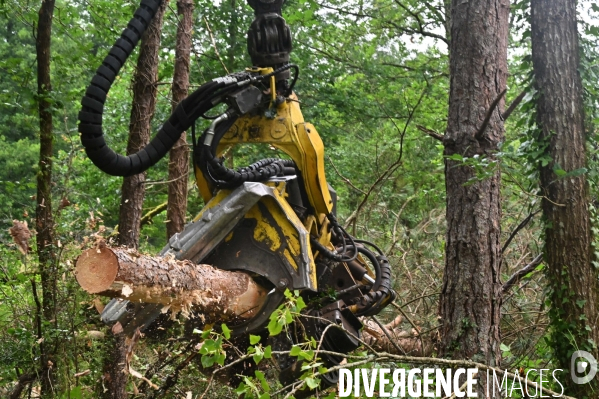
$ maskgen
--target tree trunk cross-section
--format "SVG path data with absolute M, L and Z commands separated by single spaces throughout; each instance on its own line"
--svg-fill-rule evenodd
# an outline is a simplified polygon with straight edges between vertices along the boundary
M 440 351 L 442 356 L 450 356 L 456 359 L 469 359 L 496 367 L 500 361 L 500 317 L 501 295 L 500 270 L 501 264 L 500 223 L 501 214 L 500 197 L 500 175 L 498 169 L 490 169 L 490 176 L 477 177 L 473 168 L 448 158 L 445 163 L 447 222 L 445 274 L 440 302 L 440 314 L 443 324 L 441 331 L 442 340 Z M 460 155 L 465 158 L 494 160 L 494 155 L 504 136 L 504 128 L 500 115 L 505 102 L 502 98 L 496 108 L 491 111 L 491 105 L 506 88 L 507 68 L 507 45 L 509 4 L 508 0 L 483 0 L 473 1 L 451 0 L 450 89 L 448 123 L 444 141 L 444 156 Z M 489 111 L 492 113 L 488 125 L 481 134 L 480 129 Z
M 75 272 L 77 280 L 81 287 L 89 293 L 126 299 L 135 302 L 156 303 L 163 304 L 175 314 L 180 312 L 186 315 L 192 310 L 201 315 L 206 323 L 239 319 L 248 319 L 254 316 L 266 299 L 267 290 L 256 283 L 245 273 L 220 270 L 208 265 L 199 265 L 187 260 L 177 260 L 167 257 L 154 257 L 142 255 L 131 249 L 123 248 L 109 248 L 101 245 L 82 253 L 77 260 Z

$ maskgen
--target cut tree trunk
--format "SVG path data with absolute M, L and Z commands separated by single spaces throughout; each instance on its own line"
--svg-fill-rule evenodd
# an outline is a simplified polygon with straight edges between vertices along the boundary
M 266 298 L 267 290 L 256 283 L 245 273 L 220 270 L 208 265 L 199 265 L 187 260 L 177 260 L 166 257 L 155 257 L 139 254 L 134 250 L 126 248 L 109 248 L 101 245 L 83 252 L 77 260 L 75 273 L 80 286 L 89 293 L 141 302 L 162 304 L 174 313 L 181 312 L 187 315 L 192 309 L 203 316 L 205 323 L 235 319 L 250 319 L 259 310 Z
M 552 161 L 540 169 L 540 178 L 543 197 L 542 208 L 545 221 L 545 255 L 549 290 L 552 307 L 550 311 L 552 345 L 556 362 L 562 369 L 569 370 L 573 351 L 585 350 L 599 358 L 598 344 L 599 340 L 598 311 L 599 298 L 598 269 L 592 264 L 591 227 L 589 216 L 589 196 L 586 174 L 581 172 L 586 167 L 583 89 L 579 71 L 579 47 L 576 0 L 532 0 L 531 5 L 531 22 L 532 56 L 535 84 L 538 90 L 537 111 L 537 123 L 540 129 L 538 148 L 546 148 L 545 155 L 549 155 Z M 570 378 L 566 378 L 566 394 L 578 397 L 599 398 L 599 381 L 596 377 L 587 384 L 576 385 Z M 554 172 L 559 169 L 570 174 L 560 177 Z
M 135 153 L 146 146 L 150 142 L 151 122 L 156 108 L 158 68 L 158 57 L 163 17 L 168 1 L 163 1 L 157 11 L 153 19 L 141 39 L 140 50 L 133 82 L 133 97 L 127 149 L 127 155 Z M 146 176 L 146 172 L 123 178 L 121 203 L 119 213 L 119 243 L 133 248 L 137 248 L 139 241 L 143 202 L 145 193 L 145 184 Z
M 189 160 L 189 152 L 186 140 L 186 131 L 181 136 L 170 151 L 168 179 L 168 197 L 166 229 L 167 233 L 167 241 L 174 234 L 183 231 L 187 209 L 187 204 Z M 177 0 L 177 11 L 179 18 L 175 51 L 175 59 L 172 92 L 172 100 L 173 112 L 176 107 L 187 95 L 189 83 L 189 75 L 191 44 L 191 37 L 193 25 L 193 14 L 194 4 L 192 0 Z
M 248 319 L 254 316 L 266 300 L 268 290 L 255 282 L 247 273 L 222 270 L 203 264 L 199 265 L 187 260 L 181 261 L 166 257 L 142 255 L 133 249 L 124 247 L 108 248 L 102 243 L 98 247 L 87 250 L 80 255 L 76 261 L 75 274 L 79 285 L 89 293 L 141 302 L 162 304 L 175 314 L 181 312 L 185 315 L 192 311 L 206 323 L 212 323 Z M 407 353 L 416 356 L 428 356 L 432 350 L 431 340 L 426 338 L 421 339 L 416 331 L 407 332 L 400 328 L 401 316 L 385 325 L 386 332 L 372 321 L 364 320 L 364 341 L 377 350 L 400 354 Z
M 447 130 L 443 140 L 445 160 L 446 196 L 446 257 L 442 293 L 440 299 L 440 315 L 442 319 L 440 355 L 457 359 L 468 359 L 497 367 L 500 362 L 501 259 L 500 226 L 501 215 L 500 174 L 495 162 L 495 154 L 504 138 L 504 128 L 501 114 L 504 104 L 502 96 L 506 87 L 509 0 L 485 0 L 473 1 L 451 0 L 450 75 L 451 79 Z M 477 176 L 474 168 L 461 162 L 463 158 L 488 160 L 487 175 Z M 484 391 L 484 379 L 479 379 L 479 397 Z

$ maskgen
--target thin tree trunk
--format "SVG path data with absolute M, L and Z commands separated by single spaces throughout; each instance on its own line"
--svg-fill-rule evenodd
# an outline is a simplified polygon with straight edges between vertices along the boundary
M 167 239 L 184 229 L 187 207 L 187 193 L 189 164 L 188 149 L 186 139 L 186 132 L 184 132 L 171 150 L 169 163 L 168 188 L 167 222 L 166 221 Z M 192 29 L 193 25 L 193 13 L 194 5 L 192 0 L 177 0 L 177 9 L 179 20 L 176 43 L 172 95 L 173 110 L 187 95 L 189 83 L 189 73 Z
M 157 93 L 158 59 L 162 22 L 168 0 L 164 0 L 158 9 L 151 23 L 142 37 L 136 70 L 133 80 L 133 100 L 130 121 L 127 154 L 135 153 L 148 144 L 151 134 L 151 123 L 155 110 Z M 123 178 L 121 201 L 119 215 L 119 244 L 130 247 L 139 247 L 140 225 L 145 189 L 146 172 Z M 102 397 L 106 399 L 127 399 L 126 391 L 127 375 L 123 369 L 126 363 L 125 338 L 123 332 L 113 335 L 112 349 L 104 362 L 103 388 Z
M 53 220 L 51 191 L 52 183 L 53 129 L 53 123 L 50 94 L 52 90 L 50 73 L 51 41 L 53 13 L 55 4 L 55 0 L 43 0 L 39 12 L 36 42 L 38 91 L 40 131 L 40 147 L 39 170 L 37 176 L 36 239 L 37 243 L 37 252 L 39 260 L 42 290 L 42 313 L 44 322 L 55 322 L 56 306 L 56 261 L 53 246 L 53 234 L 54 224 Z M 48 350 L 48 342 L 40 341 L 41 391 L 43 397 L 52 395 L 53 367 L 56 361 Z
M 585 174 L 558 177 L 553 170 L 559 169 L 570 172 L 586 167 L 584 115 L 581 78 L 578 72 L 579 60 L 576 1 L 532 0 L 531 6 L 532 54 L 535 82 L 539 96 L 537 102 L 537 123 L 540 129 L 538 146 L 548 145 L 547 152 L 553 161 L 539 169 L 543 197 L 542 206 L 545 222 L 545 256 L 548 267 L 547 273 L 552 307 L 550 314 L 553 348 L 556 361 L 564 370 L 569 370 L 572 353 L 577 350 L 586 350 L 598 358 L 599 329 L 597 324 L 599 295 L 598 290 L 598 271 L 591 264 L 591 234 L 588 205 L 589 197 Z M 599 384 L 596 377 L 590 384 L 576 385 L 567 377 L 567 394 L 579 397 L 599 398 Z
M 133 82 L 133 98 L 129 130 L 129 136 L 127 148 L 127 154 L 135 153 L 148 144 L 151 136 L 151 123 L 155 110 L 157 93 L 158 59 L 162 23 L 167 1 L 164 1 L 156 13 L 153 20 L 142 37 L 139 56 Z M 143 173 L 124 178 L 122 186 L 122 196 L 119 215 L 119 244 L 127 246 L 137 248 L 140 234 L 140 222 L 142 215 L 142 208 L 145 191 L 145 184 L 146 174 Z
M 234 70 L 235 62 L 239 55 L 237 51 L 239 47 L 237 37 L 238 19 L 239 21 L 237 10 L 237 0 L 229 0 L 229 5 L 231 12 L 230 20 L 228 26 L 228 37 L 227 60 L 229 70 Z
M 440 315 L 442 319 L 440 355 L 459 359 L 469 359 L 496 367 L 500 362 L 500 329 L 501 285 L 499 276 L 501 263 L 500 226 L 501 211 L 500 200 L 500 174 L 497 168 L 489 167 L 487 176 L 477 177 L 473 168 L 462 164 L 459 160 L 446 159 L 445 166 L 447 219 L 446 256 L 443 286 L 440 302 Z M 451 4 L 450 89 L 448 124 L 444 140 L 444 155 L 492 160 L 504 135 L 504 126 L 500 117 L 503 100 L 496 102 L 506 87 L 507 69 L 507 45 L 509 0 L 489 0 L 469 1 L 453 0 Z M 481 128 L 488 115 L 490 119 L 485 129 Z M 484 392 L 479 385 L 479 397 Z

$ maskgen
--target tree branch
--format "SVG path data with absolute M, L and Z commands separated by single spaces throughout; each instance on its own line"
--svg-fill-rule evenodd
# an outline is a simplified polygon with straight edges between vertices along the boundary
M 537 211 L 530 213 L 516 228 L 510 235 L 509 237 L 504 244 L 501 251 L 503 254 L 511 242 L 515 237 L 520 230 L 525 227 L 536 214 L 540 212 L 540 210 L 537 210 Z
M 22 374 L 18 379 L 17 383 L 10 394 L 8 399 L 18 399 L 25 388 L 30 384 L 37 380 L 39 374 L 35 373 Z
M 416 125 L 416 128 L 421 131 L 425 133 L 431 137 L 439 141 L 443 142 L 444 136 L 444 135 L 438 133 L 433 130 L 427 128 L 421 125 Z
M 483 138 L 483 135 L 490 121 L 492 115 L 495 109 L 498 105 L 503 96 L 506 94 L 507 90 L 508 89 L 504 89 L 497 97 L 493 102 L 490 107 L 482 124 L 475 136 L 476 139 L 479 140 Z
M 140 222 L 140 226 L 143 226 L 147 224 L 151 223 L 152 219 L 156 216 L 163 212 L 167 209 L 168 202 L 165 202 L 147 212 L 141 219 Z
M 525 96 L 527 92 L 527 90 L 523 90 L 513 101 L 508 108 L 502 115 L 502 119 L 505 121 L 511 114 L 517 106 L 518 106 Z
M 542 263 L 543 258 L 543 254 L 541 253 L 534 258 L 533 261 L 521 269 L 514 273 L 502 287 L 502 295 L 506 295 L 512 287 L 520 281 L 524 276 L 533 271 L 538 265 Z

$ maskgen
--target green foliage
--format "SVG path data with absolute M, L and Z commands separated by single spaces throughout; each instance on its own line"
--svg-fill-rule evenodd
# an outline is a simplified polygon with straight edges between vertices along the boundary
M 559 179 L 585 173 L 595 199 L 599 193 L 599 177 L 597 135 L 599 94 L 596 46 L 599 28 L 584 22 L 580 72 L 584 82 L 590 166 L 576 171 L 563 171 L 546 153 L 549 138 L 541 138 L 536 123 L 530 52 L 529 0 L 511 3 L 510 64 L 508 104 L 524 89 L 526 97 L 506 123 L 506 139 L 497 153 L 470 159 L 458 154 L 443 158 L 443 144 L 422 133 L 418 126 L 441 133 L 445 130 L 449 85 L 447 47 L 443 40 L 422 36 L 420 28 L 444 37 L 446 20 L 442 2 L 395 1 L 287 0 L 282 9 L 295 37 L 292 61 L 300 66 L 300 78 L 295 88 L 306 120 L 314 123 L 326 146 L 326 177 L 338 194 L 338 218 L 342 221 L 354 215 L 347 229 L 353 234 L 376 242 L 388 252 L 401 303 L 425 296 L 406 308 L 428 329 L 436 329 L 437 292 L 442 289 L 445 191 L 444 170 L 447 159 L 471 168 L 476 179 L 484 179 L 499 169 L 503 174 L 502 192 L 504 240 L 529 212 L 538 209 L 538 168 L 550 165 Z M 55 143 L 53 197 L 60 257 L 57 264 L 59 319 L 43 329 L 60 343 L 58 398 L 96 398 L 102 374 L 102 361 L 110 345 L 88 337 L 90 332 L 110 333 L 100 322 L 90 297 L 78 290 L 71 271 L 81 240 L 105 226 L 109 234 L 118 223 L 121 179 L 104 175 L 94 167 L 79 144 L 76 122 L 80 99 L 93 73 L 136 7 L 137 1 L 57 1 L 52 40 L 52 91 L 47 94 L 54 118 Z M 16 374 L 37 368 L 39 349 L 32 282 L 39 286 L 39 275 L 33 256 L 21 257 L 6 232 L 13 219 L 26 220 L 34 227 L 36 177 L 39 152 L 34 38 L 31 31 L 36 22 L 39 3 L 5 0 L 0 6 L 5 23 L 0 26 L 0 366 L 0 389 L 16 381 Z M 203 0 L 195 4 L 191 82 L 195 86 L 226 73 L 241 70 L 250 65 L 244 37 L 253 15 L 245 1 L 228 0 L 217 2 Z M 502 322 L 504 365 L 512 367 L 537 367 L 548 359 L 555 344 L 564 356 L 566 352 L 546 329 L 542 272 L 523 277 L 526 285 L 505 299 Z M 226 354 L 232 344 L 231 330 L 223 323 L 219 331 L 207 329 L 191 335 L 200 342 L 197 359 L 179 377 L 180 392 L 199 391 L 200 372 L 227 365 Z M 131 106 L 130 83 L 135 63 L 135 53 L 123 68 L 107 100 L 103 125 L 109 145 L 122 153 L 125 149 Z M 152 381 L 165 381 L 174 371 L 176 360 L 187 354 L 174 326 L 169 329 L 167 338 L 141 341 L 133 359 L 134 368 L 146 372 L 166 358 L 172 361 L 153 374 Z M 169 8 L 166 13 L 160 58 L 158 107 L 152 123 L 155 131 L 171 112 L 170 93 L 177 17 Z M 518 236 L 504 254 L 504 280 L 526 259 L 540 251 L 542 223 L 535 219 Z M 302 361 L 302 386 L 313 389 L 326 371 L 317 355 L 317 342 L 309 340 L 291 347 L 290 355 Z M 286 291 L 286 302 L 271 315 L 267 329 L 270 336 L 284 335 L 306 304 L 298 293 Z M 279 387 L 272 372 L 261 369 L 242 377 L 236 392 L 250 398 L 269 399 Z M 149 171 L 144 209 L 150 209 L 166 201 L 167 163 L 165 159 Z M 275 355 L 266 334 L 251 336 L 237 354 L 262 367 Z M 165 243 L 164 213 L 142 228 L 141 251 L 155 254 Z M 237 167 L 261 158 L 282 155 L 265 146 L 241 146 L 227 155 Z M 190 192 L 189 217 L 196 215 L 202 205 L 195 189 Z M 206 397 L 235 396 L 228 388 L 214 388 L 214 382 Z M 599 220 L 595 204 L 592 209 L 594 237 L 598 237 Z M 599 243 L 594 239 L 595 266 L 599 268 Z M 74 379 L 74 373 L 90 368 L 90 375 Z M 59 210 L 57 205 L 64 197 L 71 204 Z M 567 334 L 573 326 L 564 325 L 558 333 Z M 464 319 L 463 328 L 473 327 L 472 320 Z M 558 297 L 568 301 L 566 290 Z M 590 11 L 599 12 L 594 2 Z

